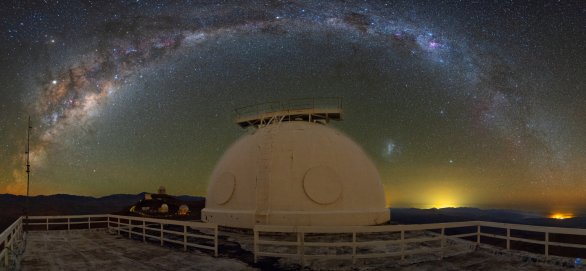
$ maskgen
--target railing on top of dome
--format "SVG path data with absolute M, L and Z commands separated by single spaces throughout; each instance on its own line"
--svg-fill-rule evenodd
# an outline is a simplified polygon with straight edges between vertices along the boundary
M 281 120 L 286 117 L 297 119 L 309 120 L 310 121 L 319 119 L 329 121 L 330 119 L 337 120 L 341 120 L 342 108 L 342 97 L 320 97 L 318 98 L 305 98 L 261 103 L 238 108 L 234 110 L 236 114 L 235 122 L 243 128 L 251 126 L 260 126 L 275 118 L 281 117 Z

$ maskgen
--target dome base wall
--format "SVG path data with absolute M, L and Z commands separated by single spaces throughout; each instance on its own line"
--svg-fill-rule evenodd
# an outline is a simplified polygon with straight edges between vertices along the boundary
M 202 220 L 206 222 L 215 223 L 222 226 L 241 228 L 253 228 L 255 224 L 264 225 L 310 226 L 364 226 L 385 224 L 390 221 L 390 211 L 387 209 L 365 210 L 354 210 L 318 212 L 290 211 L 273 211 L 269 212 L 264 221 L 255 221 L 255 210 L 223 210 L 204 208 L 202 211 Z

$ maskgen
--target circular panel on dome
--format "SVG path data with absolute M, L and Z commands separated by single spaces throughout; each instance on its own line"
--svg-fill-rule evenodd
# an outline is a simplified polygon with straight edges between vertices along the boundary
M 336 201 L 340 196 L 342 192 L 342 187 L 340 183 L 338 175 L 330 168 L 326 166 L 318 166 L 308 170 L 305 175 L 303 181 L 303 187 L 306 194 L 310 199 L 319 204 L 330 204 Z
M 233 194 L 235 186 L 235 177 L 232 173 L 228 172 L 224 172 L 213 184 L 212 190 L 212 194 L 213 198 L 216 203 L 221 205 L 227 203 L 231 198 Z

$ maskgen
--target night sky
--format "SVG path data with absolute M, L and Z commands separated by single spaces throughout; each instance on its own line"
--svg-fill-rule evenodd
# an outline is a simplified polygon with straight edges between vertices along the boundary
M 116 193 L 154 192 L 162 184 L 170 194 L 205 195 L 208 179 L 216 162 L 233 141 L 247 132 L 233 123 L 234 109 L 254 103 L 295 98 L 341 96 L 344 103 L 344 121 L 331 123 L 361 145 L 379 168 L 390 207 L 435 207 L 458 206 L 576 212 L 586 209 L 586 1 L 411 1 L 386 3 L 382 1 L 61 1 L 39 1 L 1 1 L 0 10 L 0 193 L 26 194 L 25 151 L 28 114 L 32 117 L 31 154 L 31 195 L 61 193 L 100 196 Z

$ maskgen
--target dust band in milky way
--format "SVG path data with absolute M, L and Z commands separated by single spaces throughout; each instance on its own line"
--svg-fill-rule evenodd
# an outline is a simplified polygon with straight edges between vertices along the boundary
M 87 56 L 75 66 L 59 73 L 57 77 L 44 84 L 34 110 L 36 115 L 40 117 L 43 129 L 38 145 L 34 147 L 32 152 L 37 156 L 66 129 L 72 126 L 79 127 L 90 121 L 92 116 L 107 100 L 110 95 L 117 91 L 139 71 L 154 64 L 160 59 L 179 50 L 197 50 L 197 45 L 226 36 L 265 34 L 284 35 L 297 32 L 339 30 L 366 38 L 374 36 L 387 42 L 389 47 L 407 54 L 420 54 L 430 60 L 442 63 L 446 62 L 451 47 L 445 39 L 434 36 L 432 32 L 410 25 L 391 20 L 374 25 L 370 20 L 381 22 L 382 18 L 372 18 L 351 11 L 338 17 L 326 17 L 322 20 L 304 20 L 304 18 L 285 18 L 285 16 L 262 16 L 256 21 L 250 22 L 245 15 L 242 21 L 224 22 L 218 27 L 211 26 L 196 31 L 167 26 L 160 31 L 148 31 L 151 33 L 133 33 L 127 37 L 123 35 L 110 40 L 97 51 Z M 120 24 L 132 24 L 135 31 L 153 27 L 153 21 L 139 20 L 131 22 L 121 22 Z

